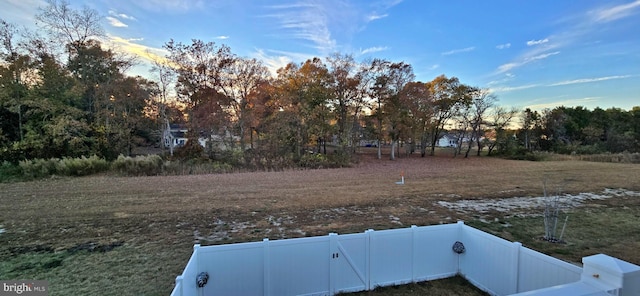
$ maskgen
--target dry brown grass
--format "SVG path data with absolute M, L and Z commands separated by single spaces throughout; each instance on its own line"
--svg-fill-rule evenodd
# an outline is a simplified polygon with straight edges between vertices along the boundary
M 50 295 L 74 294 L 78 291 L 104 295 L 119 295 L 118 288 L 149 295 L 166 295 L 189 258 L 193 243 L 212 244 L 319 235 L 335 232 L 341 233 L 360 232 L 370 228 L 381 229 L 454 222 L 458 220 L 473 220 L 474 216 L 454 212 L 433 204 L 438 200 L 479 199 L 516 196 L 540 195 L 545 177 L 553 184 L 560 184 L 566 193 L 599 192 L 606 188 L 623 188 L 640 191 L 640 165 L 568 161 L 527 162 L 481 157 L 464 158 L 411 156 L 394 161 L 374 159 L 373 154 L 364 154 L 359 164 L 351 168 L 339 169 L 241 173 L 210 175 L 121 178 L 108 176 L 73 178 L 55 178 L 31 182 L 0 184 L 0 227 L 6 230 L 0 237 L 0 272 L 5 271 L 11 277 L 49 279 L 54 289 Z M 70 254 L 67 249 L 88 242 L 104 245 L 124 243 L 110 252 L 81 252 Z M 38 246 L 52 248 L 43 255 L 33 250 Z M 406 185 L 396 185 L 402 171 L 405 175 Z M 62 257 L 52 265 L 48 253 Z M 605 246 L 594 251 L 609 253 Z M 638 202 L 632 204 L 637 210 Z

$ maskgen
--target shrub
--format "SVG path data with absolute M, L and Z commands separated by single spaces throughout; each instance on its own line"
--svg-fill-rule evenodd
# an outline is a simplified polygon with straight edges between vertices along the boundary
M 4 161 L 0 166 L 0 182 L 7 182 L 11 181 L 18 180 L 22 177 L 22 171 L 20 167 L 20 166 L 11 163 L 7 161 Z
M 117 159 L 112 163 L 112 169 L 124 175 L 137 176 L 143 176 L 160 175 L 163 171 L 164 160 L 158 155 L 153 155 L 130 157 L 126 157 L 120 154 Z
M 56 174 L 60 175 L 77 176 L 82 176 L 89 175 L 106 171 L 109 169 L 109 164 L 106 160 L 95 155 L 87 158 L 83 156 L 79 158 L 64 158 L 59 160 L 56 164 Z
M 189 139 L 184 146 L 179 147 L 174 150 L 173 158 L 181 160 L 196 159 L 202 158 L 205 156 L 204 149 L 199 143 L 197 139 Z
M 24 160 L 19 162 L 19 165 L 22 170 L 24 177 L 29 179 L 42 178 L 47 176 L 54 175 L 56 171 L 56 165 L 57 159 L 34 159 L 32 160 Z
M 323 154 L 314 153 L 310 153 L 308 154 L 304 154 L 300 159 L 298 163 L 299 166 L 305 168 L 323 168 L 330 167 L 330 164 L 328 158 Z
M 82 176 L 89 175 L 105 171 L 109 169 L 109 165 L 107 161 L 95 155 L 88 157 L 83 156 L 79 158 L 65 158 L 59 159 L 55 158 L 47 159 L 37 159 L 20 161 L 19 165 L 22 170 L 23 176 L 30 179 L 41 178 L 54 175 L 65 176 Z

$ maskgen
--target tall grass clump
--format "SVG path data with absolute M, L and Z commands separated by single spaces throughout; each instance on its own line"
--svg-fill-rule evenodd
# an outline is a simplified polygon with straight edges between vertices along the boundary
M 19 167 L 21 168 L 23 176 L 28 179 L 33 179 L 46 177 L 55 175 L 62 176 L 84 176 L 107 171 L 109 168 L 109 164 L 106 160 L 95 155 L 88 157 L 83 156 L 79 158 L 67 158 L 57 159 L 59 158 L 24 160 L 19 162 Z
M 215 161 L 195 159 L 196 160 L 176 161 L 168 161 L 163 165 L 164 174 L 169 175 L 194 175 L 203 174 L 226 173 L 234 171 L 234 167 L 231 165 L 226 163 Z
M 133 176 L 145 176 L 160 175 L 163 171 L 164 161 L 161 156 L 157 155 L 151 155 L 131 157 L 120 155 L 112 164 L 112 169 L 117 172 L 124 175 Z

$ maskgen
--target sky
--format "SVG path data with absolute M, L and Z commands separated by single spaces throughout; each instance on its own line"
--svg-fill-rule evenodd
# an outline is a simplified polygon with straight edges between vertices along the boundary
M 187 44 L 196 39 L 229 45 L 233 53 L 240 56 L 262 60 L 272 72 L 290 62 L 300 63 L 312 57 L 326 57 L 336 52 L 351 54 L 359 61 L 376 58 L 412 64 L 417 81 L 429 81 L 442 74 L 459 78 L 462 83 L 492 90 L 500 105 L 539 110 L 558 106 L 596 108 L 621 108 L 627 110 L 640 105 L 640 0 L 591 0 L 569 1 L 548 0 L 528 1 L 495 0 L 489 1 L 466 0 L 452 1 L 400 0 L 245 0 L 96 0 L 88 1 L 70 0 L 71 8 L 79 9 L 86 5 L 103 16 L 103 26 L 107 34 L 106 43 L 128 53 L 139 56 L 139 65 L 131 69 L 129 74 L 153 78 L 148 69 L 149 52 L 161 56 L 167 54 L 161 47 L 171 39 Z M 17 25 L 33 28 L 38 7 L 46 7 L 44 0 L 0 0 L 0 18 Z

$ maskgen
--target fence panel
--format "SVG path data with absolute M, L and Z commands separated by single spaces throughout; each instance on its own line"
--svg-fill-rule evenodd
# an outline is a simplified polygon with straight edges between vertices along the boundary
M 458 270 L 458 255 L 452 251 L 452 246 L 458 239 L 459 226 L 455 224 L 433 226 L 413 227 L 414 234 L 413 249 L 413 258 L 412 262 L 413 268 L 413 282 L 438 279 L 454 276 Z
M 292 239 L 284 240 L 268 241 L 268 256 L 267 260 L 268 264 L 265 269 L 265 276 L 269 286 L 265 288 L 268 292 L 267 295 L 306 295 L 310 294 L 319 295 L 329 294 L 330 286 L 330 244 L 328 236 L 319 237 Z
M 581 279 L 582 268 L 577 266 L 527 248 L 520 247 L 518 281 L 519 283 L 518 292 L 525 292 L 553 286 L 575 282 Z
M 199 257 L 200 272 L 207 272 L 210 276 L 207 284 L 203 289 L 205 295 L 262 295 L 264 290 L 264 243 L 258 242 L 202 247 L 199 250 Z M 187 286 L 195 286 L 195 281 L 186 283 Z M 195 294 L 184 294 L 187 295 L 197 295 Z
M 370 233 L 370 240 L 371 244 L 370 249 L 371 289 L 375 287 L 409 283 L 412 282 L 413 250 L 412 229 L 400 229 L 376 231 Z
M 468 226 L 462 225 L 460 240 L 465 246 L 465 253 L 459 255 L 459 263 L 460 273 L 468 280 L 481 289 L 496 295 L 509 295 L 517 292 L 518 250 L 519 245 L 497 237 Z

